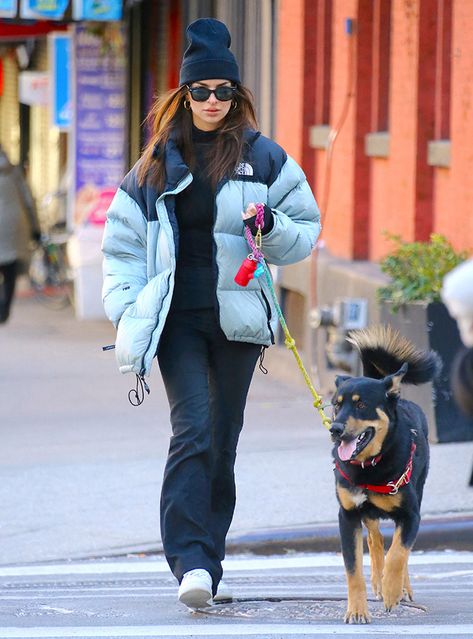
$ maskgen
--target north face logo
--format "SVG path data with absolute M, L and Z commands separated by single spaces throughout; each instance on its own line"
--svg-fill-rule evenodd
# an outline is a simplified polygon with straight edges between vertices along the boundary
M 243 162 L 241 163 L 240 163 L 236 169 L 235 173 L 238 175 L 242 175 L 251 176 L 254 174 L 253 168 L 250 164 Z

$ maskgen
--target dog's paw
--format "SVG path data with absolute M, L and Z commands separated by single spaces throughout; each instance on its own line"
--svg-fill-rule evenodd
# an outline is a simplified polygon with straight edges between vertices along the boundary
M 366 624 L 371 622 L 371 617 L 367 609 L 367 605 L 364 605 L 357 608 L 353 608 L 348 607 L 344 618 L 344 622 L 348 624 Z
M 403 596 L 404 592 L 402 588 L 393 587 L 393 585 L 389 586 L 385 583 L 383 583 L 383 598 L 385 610 L 389 612 L 399 604 Z
M 374 595 L 377 600 L 381 600 L 382 598 L 382 583 L 380 579 L 372 579 L 371 582 L 372 590 Z
M 404 585 L 402 600 L 407 602 L 410 601 L 412 602 L 414 600 L 413 593 L 412 589 L 409 587 L 410 588 L 406 588 Z
M 405 601 L 413 601 L 414 597 L 413 596 L 413 591 L 411 587 L 410 582 L 409 575 L 406 566 L 406 570 L 404 576 L 403 591 L 403 595 L 402 599 Z

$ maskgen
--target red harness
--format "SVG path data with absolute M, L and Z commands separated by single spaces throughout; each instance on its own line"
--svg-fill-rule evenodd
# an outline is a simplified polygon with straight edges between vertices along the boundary
M 416 449 L 416 445 L 413 441 L 411 448 L 411 453 L 404 472 L 397 481 L 391 481 L 386 484 L 379 485 L 371 484 L 353 484 L 352 480 L 349 478 L 341 468 L 337 461 L 335 461 L 335 466 L 343 477 L 352 484 L 361 489 L 383 494 L 394 495 L 398 493 L 399 488 L 409 483 L 411 478 L 413 463 L 413 457 Z

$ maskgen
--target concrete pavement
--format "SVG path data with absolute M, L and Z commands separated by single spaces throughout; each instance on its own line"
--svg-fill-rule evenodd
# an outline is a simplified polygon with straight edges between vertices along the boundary
M 114 343 L 114 330 L 107 321 L 76 321 L 70 308 L 62 311 L 48 310 L 33 298 L 25 297 L 16 300 L 10 323 L 0 327 L 0 398 L 1 406 L 0 489 L 0 564 L 7 564 L 153 551 L 160 549 L 158 510 L 160 486 L 170 431 L 166 398 L 156 367 L 150 379 L 151 394 L 138 409 L 128 404 L 127 393 L 135 378 L 118 374 L 113 351 L 102 353 L 101 345 Z M 296 364 L 275 347 L 267 354 L 268 376 L 256 373 L 250 393 L 237 463 L 238 504 L 229 537 L 229 550 L 250 550 L 261 552 L 290 549 L 327 550 L 338 548 L 337 509 L 333 483 L 330 438 L 320 422 L 307 389 L 301 384 Z M 432 445 L 431 471 L 426 485 L 423 509 L 423 523 L 417 547 L 457 547 L 473 549 L 473 490 L 467 486 L 473 455 L 473 442 Z

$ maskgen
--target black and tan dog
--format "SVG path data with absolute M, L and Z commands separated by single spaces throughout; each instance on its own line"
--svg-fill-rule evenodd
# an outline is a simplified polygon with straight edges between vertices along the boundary
M 408 558 L 419 528 L 421 500 L 429 462 L 429 455 L 426 418 L 418 404 L 400 398 L 400 383 L 422 384 L 432 379 L 440 370 L 440 360 L 436 353 L 416 350 L 411 343 L 387 326 L 377 326 L 364 330 L 351 332 L 349 340 L 359 351 L 363 365 L 363 377 L 337 377 L 334 399 L 334 419 L 330 430 L 334 443 L 336 490 L 340 506 L 339 521 L 343 555 L 348 583 L 348 602 L 345 623 L 366 623 L 370 621 L 362 563 L 363 552 L 362 521 L 367 529 L 371 568 L 371 582 L 375 596 L 384 600 L 385 609 L 389 611 L 403 599 L 413 597 L 408 572 Z M 391 546 L 384 559 L 384 541 L 379 529 L 379 518 L 391 518 L 396 524 Z

